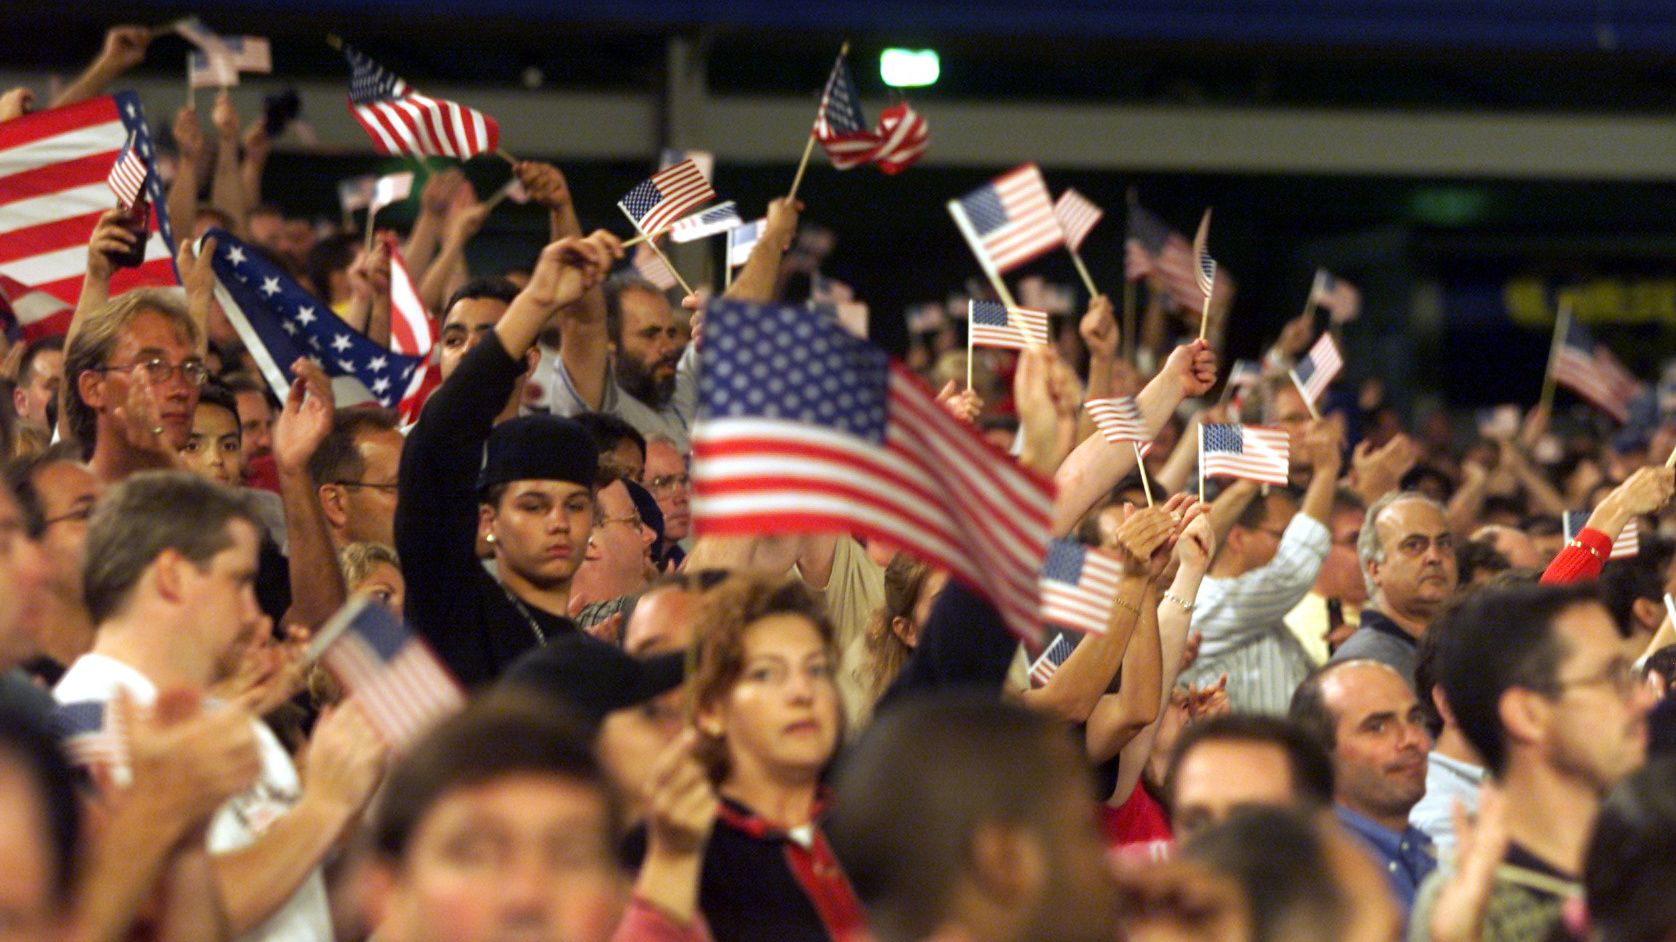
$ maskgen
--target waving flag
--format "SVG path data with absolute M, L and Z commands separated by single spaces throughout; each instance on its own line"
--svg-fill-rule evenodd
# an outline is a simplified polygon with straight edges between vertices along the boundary
M 374 174 L 341 179 L 337 185 L 341 210 L 346 215 L 360 209 L 367 209 L 372 202 L 378 179 Z
M 1040 581 L 1042 597 L 1042 617 L 1047 623 L 1075 629 L 1087 633 L 1105 633 L 1122 574 L 1122 564 L 1116 556 L 1067 539 L 1055 539 L 1049 546 Z
M 1213 295 L 1217 269 L 1216 261 L 1208 254 L 1208 235 L 1211 213 L 1208 208 L 1202 219 L 1193 244 L 1194 257 L 1196 261 L 1194 272 L 1197 286 L 1204 300 L 1208 300 Z
M 1640 390 L 1640 383 L 1621 364 L 1605 346 L 1597 343 L 1586 328 L 1574 321 L 1568 321 L 1567 329 L 1555 354 L 1552 368 L 1555 381 L 1576 393 L 1620 423 L 1629 419 L 1629 403 Z
M 1049 333 L 1048 316 L 1045 312 L 1021 308 L 1009 309 L 999 302 L 969 301 L 968 327 L 970 340 L 973 345 L 1005 349 L 1024 349 L 1033 345 L 1046 345 Z
M 271 48 L 267 38 L 252 36 L 217 37 L 222 49 L 214 50 L 201 46 L 189 55 L 189 80 L 192 88 L 217 87 L 237 86 L 240 72 L 267 74 L 272 72 Z
M 1610 560 L 1632 558 L 1640 554 L 1639 527 L 1637 519 L 1632 517 L 1625 525 L 1612 544 L 1609 556 Z M 1586 525 L 1590 515 L 1590 511 L 1566 511 L 1562 519 L 1564 540 L 1568 543 L 1575 539 Z
M 716 197 L 716 193 L 693 161 L 689 159 L 658 172 L 635 186 L 618 204 L 644 235 L 657 235 L 676 220 L 697 209 Z
M 710 302 L 700 354 L 700 416 L 693 433 L 693 520 L 700 533 L 718 535 L 848 532 L 885 540 L 944 569 L 993 601 L 1013 633 L 1040 644 L 1038 573 L 1047 548 L 1052 484 L 988 444 L 978 432 L 945 411 L 919 379 L 879 349 L 801 308 L 720 299 Z
M 350 111 L 375 144 L 375 149 L 383 155 L 442 156 L 464 160 L 476 155 L 495 151 L 499 145 L 499 124 L 489 116 L 459 104 L 422 95 L 361 52 L 345 45 L 342 49 L 352 68 L 349 96 Z
M 1200 426 L 1201 473 L 1206 477 L 1229 477 L 1276 485 L 1288 484 L 1289 460 L 1289 435 L 1284 429 L 1250 425 L 1207 424 Z
M 1226 382 L 1226 389 L 1229 400 L 1236 413 L 1241 409 L 1249 391 L 1257 387 L 1262 377 L 1262 367 L 1256 360 L 1234 360 Z
M 932 301 L 912 305 L 905 309 L 905 318 L 909 332 L 913 334 L 934 333 L 943 329 L 949 323 L 944 309 L 944 305 L 938 302 Z
M 440 382 L 440 365 L 429 356 L 437 339 L 439 329 L 421 301 L 394 236 L 386 232 L 382 237 L 390 256 L 391 348 L 393 352 L 425 361 L 426 365 L 409 383 L 398 408 L 401 413 L 416 418 L 425 398 Z
M 733 201 L 727 201 L 702 212 L 679 220 L 670 227 L 670 238 L 677 243 L 686 243 L 737 228 L 744 224 Z
M 661 290 L 667 291 L 676 287 L 679 282 L 669 265 L 645 242 L 636 245 L 630 262 L 639 275 Z
M 1062 227 L 1066 244 L 1073 252 L 1078 251 L 1088 234 L 1103 216 L 1103 210 L 1073 189 L 1067 188 L 1054 203 L 1054 212 Z
M 1325 269 L 1318 269 L 1311 287 L 1310 301 L 1328 311 L 1332 323 L 1340 324 L 1355 320 L 1359 315 L 1361 301 L 1360 292 L 1350 283 L 1333 275 Z
M 385 207 L 409 198 L 414 180 L 414 174 L 409 171 L 391 174 L 380 177 L 376 180 L 370 202 L 370 212 L 375 213 Z
M 884 110 L 877 128 L 868 127 L 844 54 L 840 54 L 826 84 L 812 133 L 836 168 L 843 171 L 873 161 L 885 174 L 895 174 L 909 167 L 922 156 L 928 145 L 928 129 L 925 120 L 903 101 Z
M 1065 244 L 1065 234 L 1057 218 L 1039 167 L 1028 162 L 948 204 L 948 208 L 983 267 L 997 277 L 1045 253 Z
M 134 137 L 131 133 L 128 141 L 119 152 L 107 179 L 107 183 L 124 209 L 132 209 L 143 193 L 149 170 L 147 163 L 134 148 Z
M 340 320 L 325 303 L 312 296 L 262 254 L 221 229 L 209 232 L 218 242 L 212 261 L 218 301 L 275 394 L 283 399 L 293 378 L 288 367 L 300 356 L 309 356 L 332 378 L 339 406 L 372 400 L 385 407 L 396 407 L 403 399 L 423 362 L 419 357 L 401 355 L 378 345 Z M 393 316 L 393 335 L 398 333 Z
M 66 332 L 73 307 L 70 303 L 46 293 L 32 289 L 0 274 L 0 324 L 7 339 L 13 343 Z
M 767 219 L 760 219 L 742 225 L 729 231 L 727 243 L 727 265 L 734 267 L 742 266 L 746 263 L 765 229 Z
M 1118 444 L 1129 442 L 1145 444 L 1151 441 L 1152 436 L 1148 431 L 1138 404 L 1133 396 L 1115 396 L 1117 397 L 1089 399 L 1085 403 L 1090 419 L 1109 443 Z
M 1330 333 L 1323 333 L 1303 359 L 1299 360 L 1289 374 L 1302 395 L 1312 404 L 1319 402 L 1334 379 L 1342 372 L 1344 361 Z
M 1058 668 L 1067 660 L 1081 639 L 1080 635 L 1063 632 L 1058 632 L 1039 658 L 1031 666 L 1029 675 L 1033 686 L 1040 687 L 1046 685 L 1056 673 Z
M 27 289 L 24 293 L 40 292 L 73 304 L 80 294 L 87 263 L 87 244 L 100 215 L 114 205 L 107 179 L 119 154 L 132 137 L 132 151 L 148 164 L 154 156 L 142 109 L 134 93 L 125 92 L 55 109 L 35 112 L 0 124 L 0 275 Z M 165 210 L 165 195 L 156 173 L 145 175 L 144 191 L 153 208 L 146 238 L 146 260 L 139 267 L 119 270 L 112 279 L 111 296 L 141 285 L 175 285 L 172 232 Z M 65 332 L 68 317 L 35 321 L 35 335 Z
M 392 612 L 367 598 L 355 598 L 339 611 L 322 629 L 310 652 L 357 700 L 372 725 L 392 748 L 399 749 L 413 741 L 435 722 L 461 709 L 466 701 L 462 689 L 429 647 Z
M 1126 240 L 1125 273 L 1128 280 L 1139 280 L 1154 274 L 1158 276 L 1175 306 L 1198 313 L 1202 308 L 1205 295 L 1200 283 L 1194 247 L 1178 232 L 1170 228 L 1163 220 L 1140 205 L 1134 204 L 1129 207 L 1128 231 Z M 1231 279 L 1224 270 L 1217 273 L 1215 289 L 1220 296 L 1231 290 Z

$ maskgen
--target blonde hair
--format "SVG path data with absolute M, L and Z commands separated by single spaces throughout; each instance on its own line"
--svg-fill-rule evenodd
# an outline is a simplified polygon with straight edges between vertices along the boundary
M 64 383 L 68 387 L 63 401 L 70 434 L 90 449 L 95 439 L 97 413 L 80 397 L 79 378 L 82 373 L 106 366 L 125 330 L 141 313 L 152 312 L 162 315 L 181 331 L 195 350 L 199 348 L 202 339 L 199 327 L 179 298 L 178 289 L 140 288 L 122 293 L 89 313 L 76 331 L 65 352 Z
M 386 564 L 400 571 L 400 561 L 394 549 L 382 543 L 366 541 L 348 543 L 339 551 L 338 560 L 346 584 L 352 593 L 355 587 L 369 577 L 377 565 Z

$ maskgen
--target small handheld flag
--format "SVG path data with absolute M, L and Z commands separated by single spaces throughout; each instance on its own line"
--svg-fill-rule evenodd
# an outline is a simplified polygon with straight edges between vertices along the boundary
M 925 120 L 903 101 L 883 111 L 877 128 L 868 127 L 854 82 L 847 67 L 846 53 L 841 52 L 826 83 L 812 133 L 837 170 L 845 170 L 871 162 L 887 175 L 901 172 L 919 159 L 928 147 L 928 130 Z
M 398 750 L 412 742 L 432 724 L 465 706 L 464 693 L 430 648 L 395 615 L 380 604 L 364 598 L 354 598 L 327 622 L 308 651 L 359 701 L 369 721 L 391 747 Z
M 1067 660 L 1081 639 L 1081 635 L 1065 632 L 1059 632 L 1037 660 L 1031 666 L 1029 675 L 1033 686 L 1040 687 L 1046 685 L 1056 673 L 1058 668 Z
M 1361 301 L 1360 292 L 1350 283 L 1333 275 L 1325 269 L 1318 269 L 1312 285 L 1309 302 L 1328 310 L 1331 323 L 1340 324 L 1354 320 L 1359 316 Z
M 1285 429 L 1251 425 L 1213 424 L 1200 425 L 1200 460 L 1201 478 L 1220 477 L 1243 479 L 1271 485 L 1284 485 L 1288 483 L 1289 461 L 1289 434 Z
M 727 248 L 727 263 L 730 269 L 744 265 L 758 242 L 766 226 L 766 219 L 759 219 L 728 231 Z
M 1041 576 L 1042 616 L 1045 622 L 1087 633 L 1105 633 L 1122 575 L 1122 564 L 1117 557 L 1069 539 L 1056 539 L 1050 543 Z
M 970 345 L 1006 349 L 1024 349 L 1033 345 L 1046 345 L 1049 336 L 1048 315 L 1044 312 L 1020 308 L 1008 308 L 996 301 L 969 301 L 968 326 Z
M 716 193 L 693 161 L 689 159 L 658 172 L 632 189 L 617 204 L 631 220 L 641 234 L 649 237 L 659 235 L 675 221 L 716 198 Z
M 948 204 L 948 208 L 980 263 L 996 282 L 1003 274 L 1065 244 L 1065 234 L 1056 215 L 1039 167 L 1027 162 Z
M 119 153 L 111 169 L 107 182 L 124 210 L 131 210 L 144 190 L 150 168 L 135 147 L 135 135 L 131 133 Z
M 1217 264 L 1208 251 L 1208 234 L 1211 216 L 1211 209 L 1207 208 L 1202 218 L 1193 246 L 1195 263 L 1194 274 L 1197 286 L 1204 298 L 1200 324 L 1199 339 L 1204 340 L 1207 334 L 1211 302 L 1214 292 L 1217 269 Z
M 1290 375 L 1314 418 L 1320 418 L 1316 405 L 1332 382 L 1342 372 L 1344 361 L 1330 333 L 1323 333 L 1305 356 L 1290 370 Z
M 342 49 L 353 70 L 348 99 L 351 113 L 373 141 L 376 150 L 383 155 L 440 156 L 464 160 L 482 153 L 492 153 L 499 148 L 499 125 L 492 117 L 454 102 L 427 97 L 362 53 L 345 44 Z
M 676 221 L 669 229 L 672 242 L 685 243 L 737 228 L 743 224 L 734 201 L 726 201 L 714 207 Z
M 1639 529 L 1638 521 L 1632 517 L 1625 525 L 1613 542 L 1609 556 L 1609 560 L 1615 560 L 1636 557 L 1640 552 Z M 1564 540 L 1568 543 L 1576 539 L 1578 534 L 1585 528 L 1591 513 L 1587 511 L 1566 511 L 1562 519 Z

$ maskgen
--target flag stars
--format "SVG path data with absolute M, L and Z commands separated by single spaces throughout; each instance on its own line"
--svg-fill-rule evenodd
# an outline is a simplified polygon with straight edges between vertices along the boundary
M 243 246 L 237 245 L 230 246 L 225 256 L 230 263 L 236 266 L 247 260 Z
M 281 291 L 278 276 L 263 277 L 261 286 L 259 290 L 266 296 L 271 297 Z
M 346 334 L 337 334 L 332 341 L 332 346 L 335 351 L 340 352 L 344 352 L 350 349 L 351 344 L 350 337 Z
M 297 321 L 305 326 L 313 323 L 316 319 L 315 309 L 311 306 L 302 306 L 298 308 Z
M 388 358 L 382 355 L 374 356 L 369 362 L 368 368 L 374 372 L 381 372 L 387 368 L 388 362 Z M 380 380 L 380 382 L 388 382 L 385 380 Z
M 390 389 L 390 381 L 386 378 L 380 377 L 372 384 L 371 391 L 376 395 L 381 396 Z

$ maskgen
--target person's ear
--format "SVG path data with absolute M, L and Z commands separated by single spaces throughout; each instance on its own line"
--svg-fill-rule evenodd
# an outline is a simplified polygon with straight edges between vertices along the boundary
M 347 497 L 344 486 L 333 483 L 328 483 L 318 486 L 317 493 L 323 514 L 330 528 L 341 529 L 347 524 L 348 517 L 347 506 Z
M 496 516 L 495 508 L 489 503 L 480 504 L 480 511 L 478 531 L 479 538 L 492 545 L 496 542 L 492 529 Z
M 71 395 L 80 395 L 83 402 L 95 411 L 101 410 L 105 404 L 104 392 L 106 377 L 104 373 L 94 370 L 84 370 L 77 376 L 75 389 L 70 391 Z
M 1548 698 L 1533 690 L 1515 687 L 1503 692 L 1497 704 L 1498 717 L 1508 743 L 1540 743 L 1546 740 L 1553 712 L 1553 704 Z
M 893 616 L 890 623 L 890 631 L 904 644 L 910 648 L 915 648 L 917 644 L 917 636 L 919 632 L 919 627 L 909 619 L 901 616 Z
M 1639 598 L 1632 603 L 1631 616 L 1634 623 L 1629 627 L 1644 633 L 1656 632 L 1666 615 L 1662 600 Z
M 166 600 L 177 603 L 184 599 L 189 578 L 188 567 L 194 567 L 193 563 L 174 548 L 165 548 L 154 559 L 148 568 L 155 591 Z M 148 577 L 142 574 L 142 581 Z
M 380 855 L 373 855 L 359 868 L 356 878 L 360 891 L 359 896 L 370 926 L 385 926 L 395 913 L 399 879 L 395 862 Z

